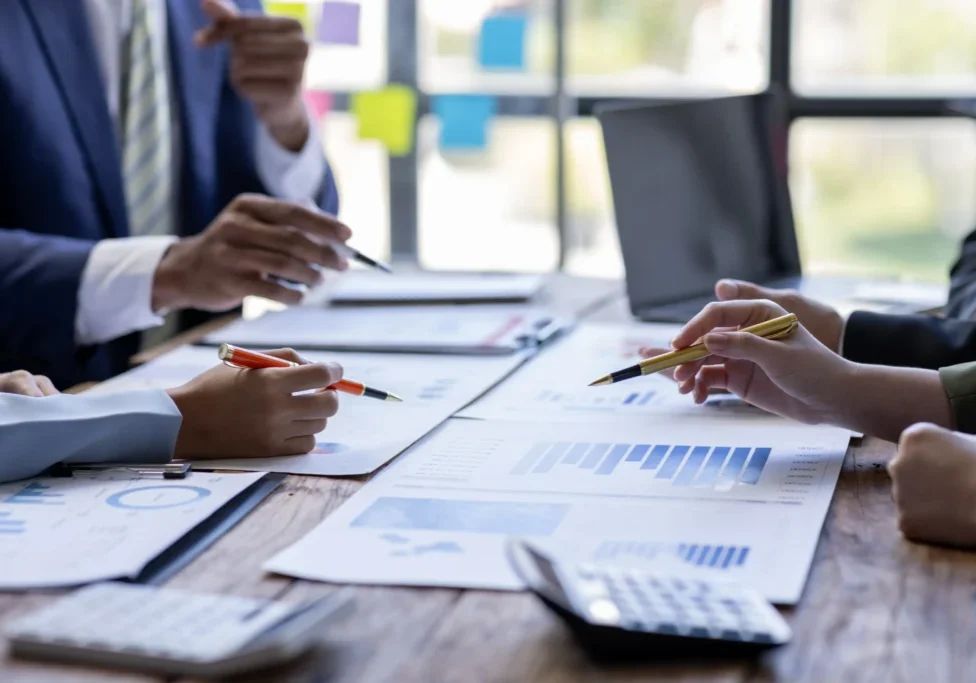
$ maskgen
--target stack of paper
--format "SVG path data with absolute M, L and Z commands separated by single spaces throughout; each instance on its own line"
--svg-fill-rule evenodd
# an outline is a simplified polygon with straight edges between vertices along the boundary
M 794 603 L 799 599 L 848 443 L 847 431 L 782 423 L 759 430 L 730 420 L 679 418 L 639 427 L 633 424 L 538 424 L 453 420 L 372 481 L 306 537 L 266 563 L 269 570 L 303 578 L 342 582 L 461 587 L 512 590 L 522 587 L 505 560 L 504 543 L 510 536 L 525 536 L 582 560 L 646 567 L 664 554 L 696 569 L 749 583 L 775 602 Z

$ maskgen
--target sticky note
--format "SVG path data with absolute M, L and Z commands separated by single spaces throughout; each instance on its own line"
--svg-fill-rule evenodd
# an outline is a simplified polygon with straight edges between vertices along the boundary
M 302 23 L 305 33 L 310 34 L 312 30 L 312 19 L 307 2 L 294 0 L 269 1 L 265 0 L 264 5 L 265 12 L 269 15 L 296 19 Z
M 476 150 L 485 148 L 487 144 L 487 134 L 489 121 L 497 112 L 497 101 L 495 97 L 476 95 L 443 95 L 435 98 L 433 104 L 434 113 L 440 118 L 440 148 L 447 150 Z
M 355 93 L 352 98 L 352 110 L 358 122 L 358 134 L 360 139 L 373 139 L 381 141 L 393 156 L 401 156 L 409 153 L 413 146 L 415 116 L 417 100 L 415 92 L 406 86 L 397 84 L 392 84 L 378 91 Z
M 318 25 L 318 41 L 325 44 L 352 45 L 359 45 L 360 7 L 359 3 L 331 1 L 327 0 L 322 4 L 322 9 Z
M 333 97 L 331 93 L 318 90 L 306 90 L 304 93 L 304 98 L 315 120 L 320 120 L 332 109 L 333 101 Z
M 527 26 L 527 17 L 522 13 L 507 12 L 486 17 L 482 24 L 478 44 L 478 60 L 482 67 L 521 70 L 525 69 L 525 42 Z

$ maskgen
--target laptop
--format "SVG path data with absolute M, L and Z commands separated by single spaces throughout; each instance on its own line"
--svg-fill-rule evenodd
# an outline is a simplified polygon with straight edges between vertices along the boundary
M 650 321 L 685 322 L 714 298 L 713 287 L 720 278 L 735 278 L 777 288 L 795 288 L 812 297 L 832 303 L 850 299 L 863 279 L 836 277 L 802 278 L 787 178 L 786 142 L 787 124 L 783 98 L 774 90 L 762 94 L 640 106 L 613 105 L 600 107 L 596 113 L 602 129 L 631 310 L 636 317 Z

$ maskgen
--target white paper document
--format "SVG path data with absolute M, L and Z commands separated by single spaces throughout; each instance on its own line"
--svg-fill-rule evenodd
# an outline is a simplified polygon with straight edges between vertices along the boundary
M 567 321 L 538 308 L 514 305 L 486 306 L 409 306 L 346 308 L 295 307 L 268 313 L 256 319 L 238 321 L 206 337 L 205 342 L 211 344 L 228 343 L 248 347 L 265 348 L 287 346 L 303 349 L 320 349 L 344 351 L 439 353 L 448 354 L 509 354 L 526 347 L 539 337 L 545 338 L 568 325 Z
M 136 576 L 152 560 L 219 509 L 262 477 L 261 473 L 224 474 L 195 472 L 181 480 L 141 478 L 122 471 L 79 472 L 70 477 L 40 478 L 0 485 L 0 589 L 7 590 L 71 586 L 97 581 Z
M 351 476 L 372 472 L 397 455 L 515 369 L 524 360 L 521 355 L 467 357 L 396 354 L 361 354 L 330 352 L 307 352 L 303 354 L 309 361 L 334 361 L 342 364 L 346 376 L 403 397 L 404 403 L 394 403 L 340 394 L 340 410 L 320 435 L 317 447 L 312 453 L 298 456 L 200 461 L 195 465 L 205 467 L 330 476 Z M 178 386 L 218 363 L 213 347 L 182 347 L 145 365 L 99 385 L 95 390 L 101 393 Z
M 328 297 L 331 301 L 339 303 L 375 303 L 493 301 L 526 301 L 535 295 L 544 284 L 545 276 L 528 274 L 480 273 L 402 273 L 389 274 L 366 270 L 344 273 L 329 290 Z
M 505 560 L 504 543 L 510 536 L 524 536 L 578 560 L 647 567 L 665 554 L 697 571 L 711 572 L 750 584 L 776 603 L 793 604 L 800 597 L 850 437 L 847 431 L 782 422 L 759 429 L 737 420 L 715 418 L 708 421 L 678 418 L 645 424 L 538 424 L 452 420 L 368 484 L 303 539 L 270 560 L 265 569 L 302 578 L 340 582 L 517 590 L 522 587 Z
M 733 414 L 740 419 L 778 419 L 731 396 L 715 396 L 702 406 L 695 405 L 691 396 L 678 394 L 676 383 L 661 375 L 650 375 L 607 386 L 589 387 L 591 382 L 613 371 L 620 370 L 640 361 L 638 349 L 645 346 L 667 348 L 680 325 L 634 323 L 630 324 L 584 324 L 548 346 L 545 351 L 532 359 L 513 377 L 497 387 L 460 413 L 460 417 L 536 421 L 600 422 L 643 421 L 652 416 L 683 415 L 703 418 Z

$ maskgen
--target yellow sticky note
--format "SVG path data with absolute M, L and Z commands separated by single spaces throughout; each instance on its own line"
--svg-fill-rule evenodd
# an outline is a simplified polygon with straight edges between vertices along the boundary
M 269 15 L 296 19 L 302 23 L 304 30 L 307 35 L 311 35 L 313 30 L 311 13 L 308 3 L 304 0 L 291 0 L 271 1 L 265 0 L 264 5 L 265 12 Z
M 413 146 L 415 116 L 417 100 L 416 93 L 408 86 L 393 84 L 377 91 L 358 93 L 352 96 L 352 110 L 358 122 L 358 134 L 360 139 L 373 139 L 381 141 L 392 156 L 401 156 L 410 152 Z

